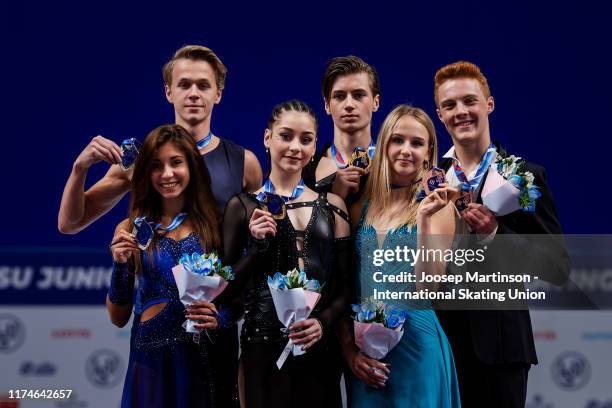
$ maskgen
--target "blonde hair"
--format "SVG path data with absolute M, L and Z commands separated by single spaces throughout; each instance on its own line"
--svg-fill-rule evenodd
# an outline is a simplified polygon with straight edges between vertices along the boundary
M 207 61 L 211 66 L 215 74 L 217 89 L 223 90 L 227 73 L 227 69 L 216 54 L 209 48 L 197 45 L 186 45 L 176 51 L 172 59 L 165 64 L 162 71 L 165 85 L 170 87 L 172 84 L 172 71 L 177 60 L 184 59 L 195 61 Z
M 370 173 L 365 189 L 364 198 L 369 198 L 369 203 L 367 219 L 372 220 L 381 217 L 389 216 L 387 210 L 397 198 L 392 196 L 391 167 L 387 152 L 390 139 L 399 121 L 406 116 L 410 116 L 425 127 L 428 133 L 428 166 L 422 166 L 418 171 L 411 188 L 402 189 L 404 194 L 403 198 L 407 204 L 401 213 L 399 220 L 392 228 L 397 228 L 405 225 L 412 227 L 416 222 L 416 216 L 418 204 L 416 198 L 421 185 L 415 181 L 420 180 L 431 166 L 437 165 L 438 148 L 434 124 L 426 112 L 421 109 L 403 104 L 398 106 L 386 116 L 379 133 L 376 148 L 376 153 L 371 166 Z

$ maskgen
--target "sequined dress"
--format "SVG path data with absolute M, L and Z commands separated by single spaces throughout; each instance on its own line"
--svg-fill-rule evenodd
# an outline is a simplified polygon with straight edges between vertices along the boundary
M 172 407 L 213 407 L 214 380 L 209 361 L 207 340 L 203 339 L 199 345 L 194 342 L 191 334 L 187 334 L 182 327 L 185 309 L 178 296 L 178 292 L 171 269 L 175 266 L 183 253 L 202 252 L 198 235 L 193 233 L 178 241 L 163 236 L 159 237 L 159 250 L 153 254 L 153 263 L 145 250 L 142 254 L 143 271 L 138 276 L 138 289 L 143 311 L 153 305 L 166 302 L 166 306 L 155 316 L 145 321 L 140 321 L 136 327 L 124 386 L 121 407 L 165 408 Z
M 385 300 L 386 304 L 396 306 L 409 312 L 403 328 L 404 333 L 400 341 L 382 361 L 391 363 L 389 379 L 384 387 L 375 389 L 354 378 L 352 389 L 352 408 L 389 407 L 424 408 L 460 408 L 459 388 L 453 356 L 448 340 L 432 308 L 425 308 L 421 300 L 416 303 L 404 300 Z M 416 249 L 417 241 L 416 228 L 403 227 L 388 232 L 380 248 L 375 227 L 364 222 L 367 206 L 367 202 L 363 208 L 355 239 L 357 254 L 357 294 L 359 298 L 372 296 L 374 290 L 395 292 L 414 291 L 414 283 L 375 282 L 372 275 L 376 272 L 381 272 L 385 275 L 395 275 L 401 272 L 414 273 L 408 262 L 385 262 L 384 266 L 376 267 L 373 263 L 373 254 L 375 249 L 392 250 L 406 246 Z

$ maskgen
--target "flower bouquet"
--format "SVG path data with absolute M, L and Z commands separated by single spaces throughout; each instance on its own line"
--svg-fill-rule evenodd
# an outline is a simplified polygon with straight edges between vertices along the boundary
M 306 273 L 302 270 L 293 269 L 284 275 L 278 272 L 272 277 L 268 276 L 268 284 L 275 307 L 278 319 L 284 325 L 286 329 L 295 322 L 306 320 L 310 315 L 316 304 L 320 298 L 320 294 L 322 287 L 317 280 L 307 278 Z M 277 362 L 277 367 L 280 369 L 291 352 L 296 356 L 306 353 L 301 348 L 295 345 L 289 340 Z
M 358 305 L 353 303 L 352 308 L 355 314 L 354 319 L 354 325 L 355 343 L 363 353 L 374 359 L 380 360 L 386 356 L 390 350 L 398 344 L 403 334 L 402 328 L 407 316 L 407 312 L 387 305 L 380 301 L 376 301 L 370 298 Z
M 521 209 L 527 212 L 535 212 L 535 200 L 541 196 L 539 189 L 533 184 L 534 180 L 533 174 L 527 171 L 523 171 L 524 161 L 519 157 L 512 155 L 503 159 L 499 154 L 496 160 L 492 165 L 482 189 L 482 196 L 483 204 L 499 217 Z
M 183 254 L 179 260 L 179 264 L 172 269 L 181 302 L 186 306 L 196 301 L 201 300 L 211 302 L 224 290 L 230 280 L 234 279 L 231 267 L 222 265 L 215 252 L 208 254 L 199 254 L 194 252 L 193 254 Z M 188 320 L 182 325 L 188 333 L 194 333 L 194 341 L 197 341 L 195 335 L 199 334 L 199 330 L 194 327 L 195 322 Z

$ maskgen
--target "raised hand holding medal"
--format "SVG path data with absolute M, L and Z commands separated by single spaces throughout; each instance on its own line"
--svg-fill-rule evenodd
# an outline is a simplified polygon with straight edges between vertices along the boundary
M 370 157 L 367 150 L 359 146 L 354 149 L 351 159 L 349 163 L 350 166 L 358 167 L 367 170 L 371 163 Z
M 286 204 L 290 201 L 300 196 L 304 189 L 304 182 L 301 178 L 290 196 L 283 196 L 276 193 L 275 188 L 270 179 L 267 179 L 263 187 L 263 191 L 259 192 L 256 197 L 260 205 L 259 208 L 254 210 L 249 223 L 249 228 L 253 236 L 257 239 L 263 239 L 268 235 L 276 235 L 276 220 L 283 220 L 286 216 Z
M 279 196 L 273 193 L 264 192 L 258 193 L 257 198 L 260 203 L 260 206 L 263 211 L 270 213 L 273 219 L 278 220 L 285 218 L 286 214 L 286 209 L 284 200 Z
M 462 184 L 459 189 L 449 188 L 447 187 L 445 177 L 445 172 L 443 169 L 434 166 L 425 174 L 421 180 L 422 189 L 419 196 L 419 201 L 434 193 L 436 189 L 445 188 L 444 194 L 439 198 L 446 202 L 451 201 L 460 213 L 466 209 L 471 201 L 472 196 L 471 189 L 464 189 Z
M 263 187 L 263 191 L 259 193 L 256 197 L 260 204 L 263 210 L 269 212 L 275 220 L 279 220 L 285 218 L 286 214 L 286 209 L 285 204 L 294 199 L 298 198 L 302 193 L 305 185 L 303 179 L 300 180 L 290 196 L 284 196 L 276 194 L 275 188 L 270 179 L 267 179 Z
M 422 179 L 422 186 L 424 190 L 427 195 L 431 194 L 435 189 L 439 188 L 441 184 L 445 183 L 445 173 L 443 169 L 434 166 L 430 169 Z

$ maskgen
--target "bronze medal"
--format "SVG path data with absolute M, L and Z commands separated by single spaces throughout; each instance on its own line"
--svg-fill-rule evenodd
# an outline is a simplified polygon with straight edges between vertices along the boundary
M 466 209 L 467 209 L 469 205 L 472 201 L 472 195 L 471 191 L 460 190 L 458 194 L 453 199 L 455 206 L 460 213 Z
M 445 173 L 443 169 L 436 167 L 431 168 L 422 179 L 422 185 L 425 192 L 428 196 L 430 194 L 442 184 L 445 183 Z

